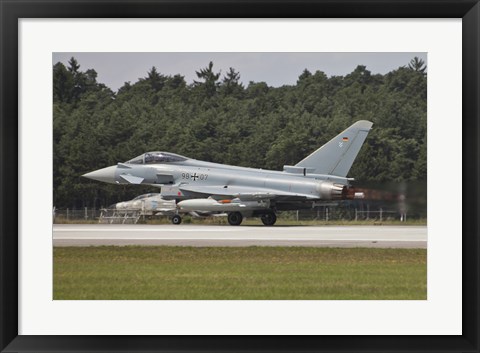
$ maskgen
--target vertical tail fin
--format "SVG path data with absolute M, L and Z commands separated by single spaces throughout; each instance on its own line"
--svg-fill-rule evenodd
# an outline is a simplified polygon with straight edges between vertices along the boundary
M 296 166 L 310 169 L 314 169 L 314 174 L 325 174 L 346 177 L 366 138 L 373 124 L 367 120 L 362 120 L 355 123 L 331 140 L 311 154 L 298 163 Z

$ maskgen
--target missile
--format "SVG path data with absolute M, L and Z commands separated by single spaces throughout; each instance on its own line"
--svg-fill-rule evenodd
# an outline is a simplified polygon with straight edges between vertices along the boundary
M 190 211 L 213 212 L 219 211 L 220 212 L 225 212 L 246 211 L 269 208 L 269 200 L 243 201 L 239 199 L 216 200 L 212 198 L 208 198 L 206 199 L 195 199 L 185 200 L 177 203 L 177 207 L 182 211 Z

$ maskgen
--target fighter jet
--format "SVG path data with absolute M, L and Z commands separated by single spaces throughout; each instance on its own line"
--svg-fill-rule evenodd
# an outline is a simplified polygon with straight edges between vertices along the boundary
M 161 187 L 161 196 L 165 199 L 175 199 L 178 211 L 212 212 L 227 212 L 229 225 L 240 225 L 244 217 L 260 217 L 264 225 L 270 226 L 275 224 L 277 211 L 294 210 L 311 207 L 315 202 L 323 200 L 341 200 L 363 197 L 350 187 L 351 178 L 346 177 L 373 124 L 368 121 L 358 121 L 293 166 L 285 165 L 282 171 L 275 171 L 227 165 L 193 159 L 169 152 L 148 152 L 122 163 L 85 174 L 84 177 L 113 184 L 135 184 Z

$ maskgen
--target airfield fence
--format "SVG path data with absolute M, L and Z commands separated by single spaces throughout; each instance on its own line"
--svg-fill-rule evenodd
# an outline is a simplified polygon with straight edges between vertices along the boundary
M 279 219 L 287 219 L 301 221 L 313 220 L 320 221 L 360 221 L 364 220 L 381 221 L 395 220 L 400 221 L 407 221 L 407 214 L 408 213 L 393 209 L 379 208 L 372 209 L 352 208 L 347 208 L 339 206 L 318 206 L 318 207 L 296 211 L 280 212 Z M 53 209 L 53 223 L 66 223 L 85 222 L 92 223 L 101 222 L 105 214 L 105 209 L 84 208 L 82 209 Z M 420 218 L 417 214 L 409 214 L 408 217 L 412 219 Z
M 302 220 L 332 221 L 363 221 L 367 220 L 380 221 L 380 222 L 390 220 L 407 221 L 407 213 L 396 210 L 386 209 L 381 208 L 372 210 L 350 209 L 344 209 L 340 207 L 317 207 L 310 210 L 302 210 L 284 213 L 281 217 L 293 219 L 298 221 Z
M 101 209 L 86 208 L 81 209 L 54 209 L 53 214 L 54 224 L 55 222 L 72 221 L 98 221 L 101 215 L 102 211 Z

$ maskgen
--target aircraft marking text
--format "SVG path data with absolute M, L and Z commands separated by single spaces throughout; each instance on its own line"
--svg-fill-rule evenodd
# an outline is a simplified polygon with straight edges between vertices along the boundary
M 201 174 L 185 172 L 182 172 L 181 174 L 182 178 L 187 180 L 192 179 L 193 181 L 197 181 L 197 179 L 202 180 L 207 180 L 208 176 L 208 174 Z

